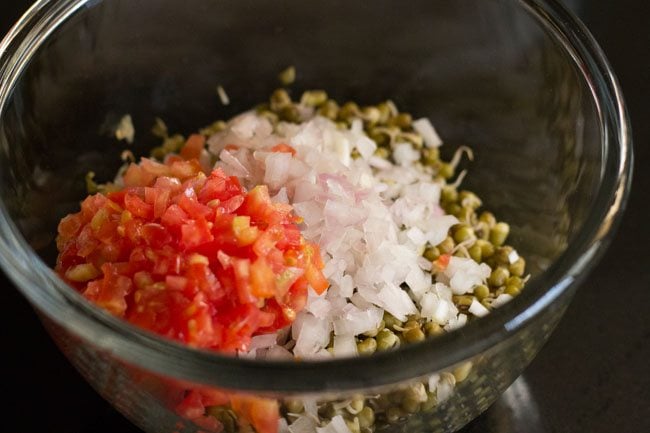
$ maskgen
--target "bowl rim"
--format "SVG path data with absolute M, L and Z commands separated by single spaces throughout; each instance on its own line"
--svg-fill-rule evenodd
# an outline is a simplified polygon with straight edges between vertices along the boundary
M 600 47 L 580 20 L 557 0 L 518 0 L 517 4 L 528 12 L 553 35 L 576 64 L 591 89 L 601 125 L 601 143 L 604 153 L 602 180 L 586 221 L 569 246 L 547 270 L 532 280 L 519 297 L 480 320 L 430 341 L 406 346 L 395 351 L 379 353 L 369 357 L 335 359 L 324 361 L 262 361 L 237 358 L 191 348 L 140 329 L 108 314 L 91 304 L 64 283 L 31 249 L 11 219 L 4 204 L 0 202 L 0 264 L 22 294 L 45 315 L 62 327 L 129 364 L 185 381 L 247 391 L 301 393 L 352 390 L 393 384 L 429 375 L 449 368 L 497 345 L 515 334 L 542 312 L 550 308 L 560 308 L 556 301 L 563 296 L 571 296 L 577 285 L 595 265 L 613 236 L 629 195 L 633 159 L 629 118 L 618 82 Z M 30 59 L 51 33 L 70 17 L 85 7 L 92 7 L 96 0 L 39 0 L 19 20 L 0 43 L 0 117 L 4 111 L 14 85 Z M 409 364 L 409 369 L 394 367 Z

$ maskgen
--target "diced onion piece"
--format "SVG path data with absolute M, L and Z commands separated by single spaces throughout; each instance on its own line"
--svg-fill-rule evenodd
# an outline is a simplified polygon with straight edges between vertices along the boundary
M 489 310 L 477 300 L 473 299 L 468 311 L 475 316 L 479 317 L 483 317 L 489 313 Z
M 504 293 L 500 295 L 490 304 L 494 308 L 498 308 L 504 305 L 513 299 L 514 298 L 510 295 Z
M 421 118 L 413 121 L 413 126 L 414 130 L 420 134 L 423 138 L 425 145 L 430 148 L 438 147 L 442 145 L 443 143 L 429 119 L 425 118 Z

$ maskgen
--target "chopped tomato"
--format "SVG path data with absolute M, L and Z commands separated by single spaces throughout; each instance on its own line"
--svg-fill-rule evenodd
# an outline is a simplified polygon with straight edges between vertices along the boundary
M 180 152 L 180 156 L 184 159 L 189 160 L 196 158 L 197 160 L 200 156 L 205 146 L 205 136 L 198 134 L 192 134 L 188 139 L 183 147 Z
M 278 429 L 279 412 L 278 403 L 276 400 L 258 398 L 251 396 L 235 395 L 231 397 L 231 404 L 234 410 L 248 420 L 251 424 L 258 432 L 271 433 L 277 433 Z
M 59 251 L 56 268 L 59 275 L 91 301 L 109 312 L 143 328 L 190 345 L 225 352 L 246 350 L 253 335 L 276 331 L 291 324 L 306 303 L 309 285 L 319 294 L 328 288 L 328 283 L 322 274 L 323 264 L 318 247 L 303 238 L 297 225 L 301 220 L 292 213 L 291 205 L 272 203 L 266 186 L 261 185 L 246 193 L 236 177 L 228 177 L 219 169 L 205 176 L 197 159 L 205 146 L 204 136 L 192 135 L 178 155 L 168 155 L 164 163 L 145 158 L 138 164 L 130 164 L 124 175 L 124 189 L 103 195 L 91 195 L 82 202 L 80 212 L 62 218 L 58 228 L 57 247 Z M 238 414 L 240 426 L 253 427 L 258 433 L 277 433 L 279 414 L 278 401 L 210 389 L 189 390 L 176 409 L 179 415 L 191 420 L 204 431 L 219 433 L 224 427 L 209 411 L 216 406 L 229 407 Z M 295 154 L 295 150 L 286 144 L 279 144 L 272 151 Z
M 306 302 L 308 285 L 320 294 L 328 287 L 318 247 L 307 242 L 301 234 L 290 206 L 271 202 L 266 186 L 261 185 L 246 192 L 235 177 L 228 177 L 219 169 L 205 176 L 196 159 L 185 159 L 203 150 L 204 137 L 191 135 L 180 157 L 168 156 L 164 164 L 148 159 L 128 167 L 125 189 L 107 195 L 93 195 L 84 200 L 79 213 L 65 217 L 59 225 L 57 271 L 67 281 L 89 299 L 110 312 L 144 328 L 191 345 L 222 351 L 247 350 L 251 337 L 261 332 L 272 332 L 291 323 Z
M 279 405 L 276 400 L 229 392 L 225 392 L 215 389 L 202 388 L 189 391 L 183 400 L 176 407 L 176 412 L 183 417 L 191 420 L 203 428 L 209 428 L 209 431 L 221 431 L 220 427 L 213 424 L 216 418 L 204 415 L 210 413 L 212 408 L 230 408 L 241 417 L 239 421 L 240 426 L 250 424 L 258 433 L 278 433 Z

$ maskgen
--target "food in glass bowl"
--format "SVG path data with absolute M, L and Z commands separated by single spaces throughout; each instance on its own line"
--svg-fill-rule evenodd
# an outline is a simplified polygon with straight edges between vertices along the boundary
M 47 329 L 74 366 L 102 396 L 144 431 L 194 433 L 198 430 L 286 428 L 304 414 L 305 429 L 356 430 L 354 411 L 361 429 L 372 423 L 391 432 L 454 432 L 486 409 L 524 370 L 553 331 L 580 282 L 601 255 L 621 215 L 629 185 L 631 152 L 627 115 L 616 79 L 597 45 L 577 19 L 554 1 L 428 1 L 397 8 L 389 2 L 289 2 L 284 6 L 274 2 L 157 1 L 155 9 L 146 1 L 39 0 L 3 40 L 0 52 L 0 265 L 35 308 Z M 514 299 L 477 321 L 453 303 L 468 319 L 466 325 L 410 345 L 399 339 L 409 320 L 395 328 L 388 315 L 383 335 L 355 337 L 354 341 L 400 343 L 398 350 L 377 350 L 370 356 L 330 356 L 329 343 L 317 346 L 318 357 L 274 357 L 274 342 L 251 339 L 247 352 L 228 353 L 197 347 L 144 330 L 94 305 L 52 271 L 57 255 L 53 240 L 58 222 L 66 214 L 78 212 L 84 189 L 80 180 L 91 169 L 102 182 L 115 178 L 121 149 L 105 132 L 119 122 L 121 136 L 135 155 L 146 155 L 159 144 L 142 132 L 160 115 L 174 131 L 190 131 L 217 118 L 228 119 L 255 105 L 275 84 L 273 75 L 289 62 L 300 66 L 296 84 L 328 89 L 328 99 L 372 103 L 386 97 L 432 121 L 445 137 L 444 161 L 453 161 L 453 150 L 468 143 L 477 154 L 472 164 L 459 166 L 447 181 L 455 184 L 463 168 L 470 168 L 461 187 L 475 192 L 512 227 L 509 239 L 526 259 L 525 272 L 534 276 Z M 188 137 L 168 136 L 153 156 L 162 164 L 169 151 L 177 153 Z M 327 253 L 321 247 L 324 277 L 334 280 Z M 221 86 L 221 106 L 210 92 L 217 80 Z M 300 233 L 308 242 L 321 244 L 309 238 L 305 217 Z M 353 349 L 349 338 L 330 350 Z M 293 107 L 278 113 L 270 104 L 266 111 L 293 116 Z M 364 161 L 362 153 L 349 156 L 356 165 Z M 372 140 L 391 140 L 391 136 L 369 134 Z M 396 158 L 414 154 L 404 145 Z M 435 388 L 435 397 L 423 402 L 426 391 Z M 269 191 L 269 198 L 276 203 L 283 197 Z M 453 217 L 453 204 L 440 206 Z M 275 346 L 294 351 L 276 338 Z M 216 123 L 206 139 L 224 125 Z M 304 307 L 300 315 L 316 315 Z M 166 135 L 160 122 L 156 132 Z M 236 159 L 235 149 L 225 149 Z
M 138 326 L 192 346 L 258 359 L 323 359 L 370 355 L 461 327 L 517 296 L 525 285 L 525 261 L 506 241 L 510 227 L 485 210 L 477 194 L 459 188 L 467 171 L 455 172 L 464 153 L 473 158 L 471 149 L 460 146 L 449 163 L 439 159 L 442 141 L 429 121 L 398 110 L 392 101 L 362 107 L 351 101 L 340 106 L 322 90 L 306 91 L 294 102 L 286 89 L 277 89 L 267 102 L 226 122 L 220 120 L 187 138 L 170 134 L 160 118 L 152 131 L 164 140 L 147 158 L 125 164 L 113 182 L 97 186 L 89 175 L 89 190 L 99 192 L 84 199 L 80 212 L 66 216 L 59 225 L 57 273 L 90 301 Z M 471 362 L 386 395 L 361 396 L 337 401 L 276 401 L 242 396 L 217 390 L 187 389 L 177 408 L 178 413 L 213 431 L 253 428 L 260 433 L 281 431 L 370 432 L 441 403 L 470 372 Z M 117 139 L 126 136 L 118 128 Z

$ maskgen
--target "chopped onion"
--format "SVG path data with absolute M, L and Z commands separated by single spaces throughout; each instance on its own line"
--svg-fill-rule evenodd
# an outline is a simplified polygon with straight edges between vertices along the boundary
M 296 214 L 302 218 L 301 228 L 304 238 L 319 245 L 325 265 L 323 273 L 332 286 L 324 295 L 318 296 L 310 291 L 305 309 L 299 313 L 291 327 L 291 339 L 280 345 L 265 336 L 253 342 L 251 351 L 258 357 L 283 359 L 288 354 L 303 358 L 324 359 L 333 356 L 326 348 L 334 331 L 334 356 L 356 356 L 355 337 L 378 327 L 385 310 L 402 321 L 412 314 L 418 313 L 448 330 L 463 326 L 468 316 L 459 313 L 451 295 L 470 293 L 490 275 L 489 266 L 453 255 L 445 271 L 436 273 L 436 282 L 431 280 L 432 263 L 421 256 L 426 245 L 437 245 L 447 237 L 451 227 L 459 222 L 455 216 L 445 214 L 440 205 L 442 183 L 434 181 L 427 169 L 413 169 L 422 156 L 410 143 L 392 143 L 392 161 L 373 155 L 378 145 L 363 132 L 363 122 L 356 118 L 348 130 L 338 128 L 334 122 L 314 114 L 312 109 L 301 111 L 300 115 L 305 121 L 299 124 L 281 122 L 274 128 L 267 119 L 251 111 L 238 116 L 229 122 L 227 128 L 209 138 L 209 151 L 221 157 L 217 165 L 231 175 L 237 176 L 245 187 L 250 188 L 261 183 L 268 184 L 273 202 L 291 204 Z M 442 142 L 428 119 L 419 119 L 412 124 L 428 147 L 438 147 Z M 479 303 L 473 303 L 468 312 L 477 316 L 485 314 L 487 309 Z M 279 143 L 287 144 L 296 150 L 295 154 L 271 151 Z M 224 267 L 230 266 L 229 257 L 222 253 L 218 258 Z M 351 159 L 352 149 L 358 150 L 360 158 Z M 506 298 L 494 300 L 497 305 Z M 518 259 L 512 254 L 510 261 Z
M 519 258 L 519 256 L 516 250 L 513 250 L 509 252 L 508 256 L 508 260 L 510 264 L 514 264 Z
M 253 336 L 250 343 L 249 348 L 250 350 L 263 348 L 262 349 L 268 348 L 275 345 L 277 341 L 277 334 L 264 334 Z
M 414 130 L 420 134 L 423 138 L 425 145 L 430 148 L 438 147 L 442 145 L 443 143 L 429 119 L 425 118 L 420 119 L 416 120 L 412 123 Z
M 469 312 L 478 317 L 482 317 L 488 314 L 489 310 L 477 300 L 473 299 L 471 304 L 468 310 Z
M 496 297 L 491 304 L 492 308 L 498 308 L 504 305 L 513 299 L 514 298 L 510 295 L 504 293 Z
M 335 335 L 334 338 L 333 350 L 336 357 L 348 357 L 353 356 L 357 354 L 357 349 L 354 335 Z

